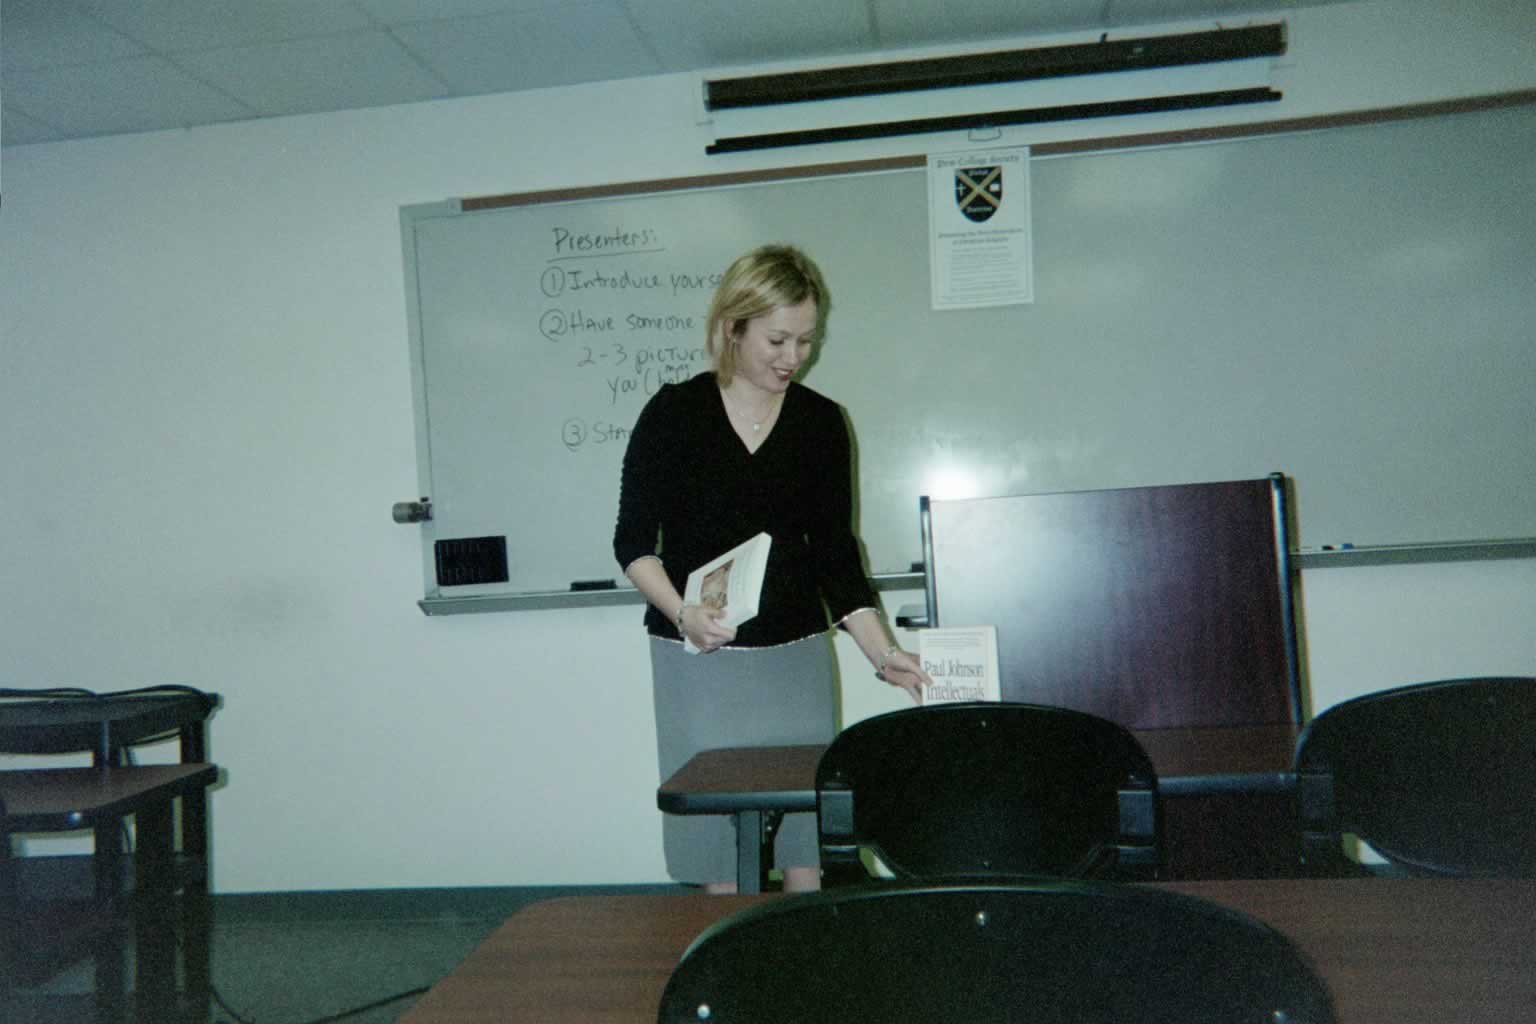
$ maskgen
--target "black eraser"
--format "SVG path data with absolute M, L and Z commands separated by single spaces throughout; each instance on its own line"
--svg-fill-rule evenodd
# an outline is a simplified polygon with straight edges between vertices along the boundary
M 616 582 L 612 579 L 597 579 L 593 580 L 583 580 L 573 581 L 570 585 L 570 591 L 583 591 L 612 590 L 617 588 Z

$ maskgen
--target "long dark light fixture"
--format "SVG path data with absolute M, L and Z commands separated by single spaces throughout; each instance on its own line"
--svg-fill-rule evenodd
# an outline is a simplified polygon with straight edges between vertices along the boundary
M 781 147 L 892 137 L 903 135 L 976 129 L 1204 108 L 1278 101 L 1283 95 L 1278 91 L 1258 86 L 1254 88 L 1134 99 L 906 120 L 721 138 L 706 146 L 706 154 L 713 155 Z
M 723 79 L 705 82 L 705 107 L 710 111 L 852 97 L 1201 64 L 1279 55 L 1286 52 L 1285 25 L 1277 23 L 1250 27 L 959 56 Z

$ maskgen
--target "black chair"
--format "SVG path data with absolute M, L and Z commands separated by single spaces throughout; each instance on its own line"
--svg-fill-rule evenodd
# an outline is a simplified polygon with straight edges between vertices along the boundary
M 1303 863 L 1310 872 L 1322 875 L 1360 873 L 1363 869 L 1344 854 L 1344 836 L 1354 834 L 1401 872 L 1422 875 L 1536 877 L 1536 678 L 1484 677 L 1427 683 L 1366 695 L 1329 708 L 1310 723 L 1299 739 L 1296 763 Z
M 1012 703 L 968 703 L 902 710 L 857 722 L 837 736 L 818 762 L 816 781 L 821 862 L 826 885 L 868 880 L 859 851 L 868 846 L 898 878 L 1044 875 L 1082 877 L 1117 871 L 1150 874 L 1160 860 L 1157 778 L 1150 760 L 1129 731 L 1100 717 L 1061 708 Z
M 712 926 L 696 939 L 668 980 L 657 1018 L 663 1024 L 712 1020 L 731 1022 L 834 1021 L 840 1024 L 906 1022 L 1027 1021 L 1031 1024 L 1184 1024 L 1221 1021 L 1260 1024 L 1324 1024 L 1333 1020 L 1328 991 L 1289 941 L 1271 928 L 1240 913 L 1183 895 L 1148 888 L 1058 881 L 913 886 L 861 886 L 782 898 L 750 908 Z

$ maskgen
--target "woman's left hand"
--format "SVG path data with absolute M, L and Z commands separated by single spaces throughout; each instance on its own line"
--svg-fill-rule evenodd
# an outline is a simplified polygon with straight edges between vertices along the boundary
M 931 684 L 932 680 L 922 668 L 919 660 L 915 655 L 898 648 L 888 653 L 882 668 L 876 676 L 891 685 L 905 690 L 916 704 L 922 705 L 922 689 Z

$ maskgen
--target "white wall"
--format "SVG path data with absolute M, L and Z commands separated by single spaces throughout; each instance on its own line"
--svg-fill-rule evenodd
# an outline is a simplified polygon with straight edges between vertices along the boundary
M 392 886 L 633 882 L 662 879 L 647 658 L 638 607 L 424 617 L 418 533 L 390 522 L 389 505 L 417 494 L 398 207 L 468 196 L 964 147 L 959 135 L 706 159 L 691 75 L 7 150 L 0 228 L 0 568 L 1 685 L 116 688 L 175 681 L 221 692 L 226 703 L 212 723 L 212 754 L 229 776 L 214 798 L 215 888 L 226 891 Z M 1235 119 L 1273 118 L 1536 86 L 1536 16 L 1523 0 L 1457 5 L 1401 0 L 1293 12 L 1293 53 L 1276 73 L 1285 103 L 1167 120 L 1060 126 L 1006 137 L 1018 143 Z M 1536 560 L 1309 572 L 1304 584 L 1311 673 L 1318 707 L 1369 689 L 1432 676 L 1536 670 Z M 900 705 L 841 639 L 848 721 Z M 891 610 L 920 594 L 887 594 Z

